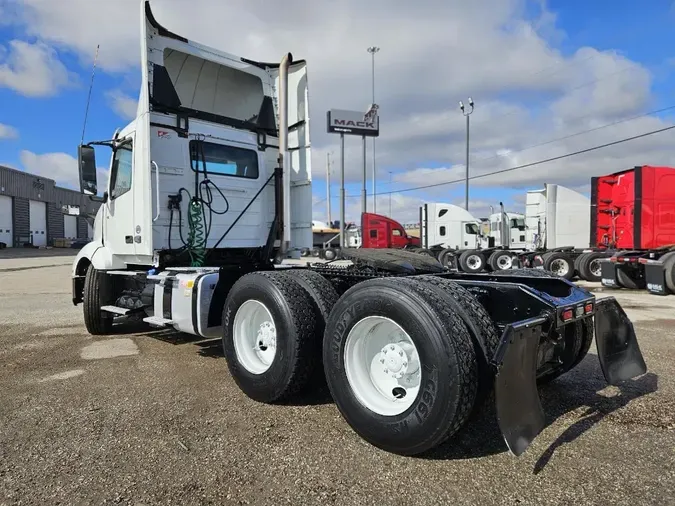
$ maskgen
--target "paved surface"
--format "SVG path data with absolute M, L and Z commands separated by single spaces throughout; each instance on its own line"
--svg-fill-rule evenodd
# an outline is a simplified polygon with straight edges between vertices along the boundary
M 257 504 L 422 505 L 447 504 L 587 504 L 608 505 L 675 504 L 675 297 L 659 298 L 646 294 L 616 293 L 632 316 L 650 373 L 619 388 L 606 387 L 593 352 L 574 371 L 540 390 L 549 425 L 521 459 L 506 453 L 491 412 L 453 440 L 425 458 L 403 458 L 376 450 L 354 434 L 321 388 L 293 405 L 271 406 L 256 403 L 242 395 L 227 372 L 218 342 L 168 342 L 163 334 L 124 326 L 116 337 L 91 338 L 82 325 L 81 307 L 70 303 L 69 265 L 0 273 L 0 504 Z

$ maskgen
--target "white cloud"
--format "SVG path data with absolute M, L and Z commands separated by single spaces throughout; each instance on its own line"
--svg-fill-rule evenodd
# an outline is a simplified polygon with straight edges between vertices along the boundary
M 66 153 L 60 152 L 39 154 L 23 149 L 20 153 L 20 159 L 23 169 L 27 172 L 50 179 L 55 181 L 58 186 L 66 187 L 72 189 L 79 190 L 80 186 L 77 159 Z M 102 194 L 104 189 L 107 184 L 108 175 L 108 171 L 99 167 L 97 171 L 98 180 L 99 194 Z
M 430 0 L 423 5 L 391 0 L 320 2 L 293 0 L 282 2 L 153 0 L 153 9 L 160 24 L 191 39 L 244 57 L 275 62 L 287 51 L 308 60 L 313 128 L 312 135 L 314 179 L 325 179 L 326 151 L 338 152 L 339 137 L 325 133 L 324 111 L 330 108 L 364 109 L 370 101 L 370 57 L 364 49 L 374 43 L 383 49 L 376 55 L 376 100 L 380 106 L 381 136 L 377 142 L 379 192 L 387 189 L 387 171 L 394 170 L 397 188 L 464 178 L 465 121 L 456 104 L 471 95 L 477 103 L 471 118 L 471 175 L 478 175 L 563 154 L 672 124 L 673 119 L 643 118 L 530 149 L 526 148 L 654 109 L 649 69 L 615 51 L 583 47 L 571 54 L 563 54 L 557 46 L 566 36 L 542 0 L 537 18 L 527 20 L 524 0 L 477 0 L 471 3 Z M 16 16 L 27 33 L 60 48 L 75 51 L 89 69 L 96 45 L 100 43 L 99 67 L 108 72 L 137 71 L 139 0 L 120 0 L 114 3 L 88 0 L 22 0 Z M 612 172 L 638 164 L 675 164 L 671 132 L 554 162 L 473 181 L 472 185 L 522 187 L 550 182 L 575 186 L 586 184 L 591 175 Z M 361 179 L 361 139 L 348 138 L 345 162 L 348 182 Z M 131 96 L 111 95 L 112 104 L 120 114 L 131 115 Z M 371 152 L 368 148 L 368 186 L 371 180 Z M 424 169 L 441 164 L 445 169 Z M 388 196 L 381 208 L 388 210 Z
M 46 97 L 55 95 L 62 88 L 70 86 L 76 81 L 74 75 L 70 73 L 59 59 L 58 55 L 54 49 L 42 42 L 29 43 L 21 40 L 11 40 L 8 47 L 0 46 L 0 86 L 9 88 L 28 97 Z
M 136 117 L 138 102 L 137 98 L 134 98 L 117 89 L 115 90 L 110 90 L 106 92 L 106 96 L 112 109 L 123 119 L 130 120 Z
M 0 139 L 15 139 L 19 137 L 19 133 L 17 129 L 11 126 L 0 123 Z

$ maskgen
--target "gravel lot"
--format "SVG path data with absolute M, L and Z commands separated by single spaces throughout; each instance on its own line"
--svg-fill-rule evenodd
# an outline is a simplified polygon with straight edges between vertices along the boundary
M 175 336 L 125 326 L 119 335 L 95 340 L 84 331 L 81 310 L 70 302 L 69 256 L 0 261 L 0 504 L 282 504 L 399 505 L 468 504 L 626 504 L 675 504 L 675 296 L 660 298 L 642 293 L 614 293 L 633 318 L 649 373 L 619 388 L 606 386 L 593 349 L 577 369 L 540 390 L 549 425 L 521 459 L 509 455 L 502 441 L 492 412 L 466 429 L 462 434 L 425 458 L 402 458 L 373 448 L 352 432 L 322 388 L 293 405 L 271 406 L 256 403 L 242 395 L 227 372 L 218 342 L 179 341 Z

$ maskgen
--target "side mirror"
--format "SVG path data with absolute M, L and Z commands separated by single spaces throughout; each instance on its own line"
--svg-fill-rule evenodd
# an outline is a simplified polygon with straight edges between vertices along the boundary
M 90 195 L 97 195 L 97 173 L 95 156 L 95 152 L 93 146 L 81 145 L 78 148 L 78 163 L 81 192 Z

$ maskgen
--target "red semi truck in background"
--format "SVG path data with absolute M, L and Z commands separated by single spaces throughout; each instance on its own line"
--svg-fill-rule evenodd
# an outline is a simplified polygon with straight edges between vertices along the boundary
M 603 286 L 637 289 L 647 288 L 650 292 L 658 294 L 675 293 L 675 168 L 650 166 L 645 165 L 608 175 L 591 178 L 591 246 L 604 247 L 615 252 L 610 258 L 602 263 L 602 282 Z
M 372 213 L 363 213 L 361 219 L 362 248 L 421 248 L 421 238 L 408 235 L 402 225 L 398 222 L 388 217 Z
M 388 248 L 407 249 L 411 248 L 421 250 L 421 243 L 420 238 L 408 235 L 402 224 L 386 216 L 372 213 L 362 213 L 361 220 L 360 241 L 354 240 L 355 229 L 352 224 L 348 224 L 345 230 L 348 240 L 348 247 L 355 247 L 354 242 L 360 242 L 359 248 L 378 249 Z M 304 256 L 310 255 L 330 260 L 341 258 L 339 243 L 339 230 L 333 229 L 320 231 L 326 233 L 315 233 L 314 247 L 311 251 L 305 252 Z

